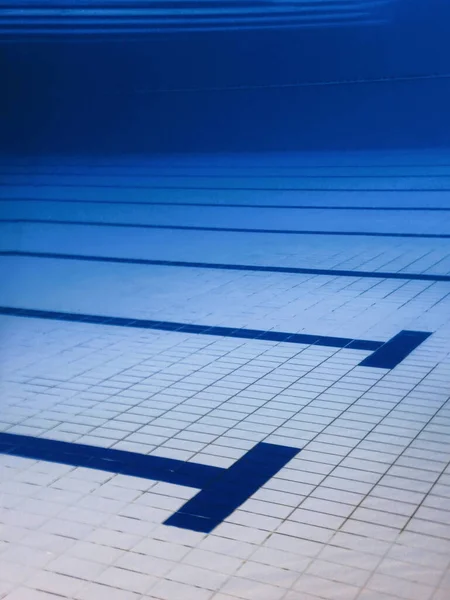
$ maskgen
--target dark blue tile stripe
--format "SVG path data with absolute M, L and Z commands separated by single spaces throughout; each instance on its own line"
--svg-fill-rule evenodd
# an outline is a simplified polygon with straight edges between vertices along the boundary
M 375 350 L 382 346 L 383 342 L 303 334 L 217 326 L 151 320 L 104 316 L 31 309 L 24 309 L 12 307 L 0 307 L 0 315 L 47 319 L 50 320 L 79 322 L 164 331 L 169 331 L 237 338 L 306 344 L 323 345 L 340 348 L 348 346 L 354 349 Z
M 438 188 L 402 189 L 382 187 L 375 188 L 333 187 L 316 187 L 312 186 L 291 187 L 277 186 L 273 187 L 267 186 L 254 187 L 248 186 L 243 187 L 223 186 L 187 186 L 182 184 L 178 185 L 144 185 L 96 184 L 91 183 L 87 185 L 82 183 L 78 184 L 33 183 L 33 184 L 11 182 L 7 184 L 10 187 L 44 188 L 52 187 L 67 188 L 82 188 L 86 187 L 100 189 L 132 189 L 159 190 L 216 191 L 256 191 L 254 192 L 269 191 L 277 192 L 290 191 L 335 192 L 350 192 L 357 193 L 378 192 L 387 193 L 391 192 L 398 193 L 415 193 L 449 192 L 450 188 Z
M 0 223 L 9 224 L 41 224 L 79 226 L 130 228 L 169 230 L 202 231 L 219 232 L 252 233 L 287 235 L 313 235 L 336 236 L 390 237 L 397 238 L 419 238 L 442 239 L 450 239 L 450 234 L 407 233 L 396 233 L 340 231 L 304 230 L 288 230 L 245 228 L 217 227 L 196 226 L 166 225 L 94 221 L 77 221 L 42 219 L 0 219 Z
M 143 168 L 145 174 L 150 169 L 163 169 L 167 170 L 193 168 L 202 170 L 207 169 L 233 171 L 271 168 L 276 169 L 318 170 L 323 171 L 330 169 L 352 169 L 357 170 L 378 169 L 394 169 L 415 168 L 420 169 L 432 167 L 445 168 L 450 167 L 450 163 L 435 162 L 431 163 L 389 163 L 388 165 L 379 163 L 357 164 L 350 163 L 346 164 L 333 163 L 327 164 L 304 164 L 294 163 L 286 164 L 286 160 L 281 164 L 249 164 L 245 163 L 235 164 L 200 163 L 197 162 L 194 166 L 174 162 L 164 165 L 160 163 L 149 165 L 147 161 L 141 162 L 133 161 L 132 165 L 118 165 L 114 162 L 104 161 L 96 164 L 93 168 L 113 169 L 115 173 L 117 169 L 131 168 Z M 7 157 L 2 156 L 0 166 L 0 172 L 7 174 L 17 174 L 17 171 L 11 172 L 10 168 L 17 169 L 25 169 L 24 174 L 29 173 L 28 169 L 41 166 L 28 159 L 15 160 L 7 162 Z M 63 162 L 59 161 L 55 163 L 47 163 L 43 166 L 52 170 L 44 174 L 54 175 L 58 169 L 73 168 L 85 169 L 79 174 L 92 175 L 92 165 L 88 165 L 78 162 Z M 382 177 L 409 177 L 409 174 L 393 175 L 389 174 Z M 435 176 L 431 175 L 419 175 L 419 177 Z M 35 174 L 43 174 L 41 171 Z M 73 175 L 69 171 L 67 175 Z
M 360 174 L 340 174 L 320 173 L 316 174 L 306 173 L 299 173 L 295 174 L 289 173 L 268 174 L 267 172 L 260 174 L 226 173 L 195 173 L 189 172 L 165 173 L 161 173 L 164 169 L 157 169 L 158 172 L 152 173 L 148 170 L 142 173 L 130 172 L 125 174 L 117 173 L 91 173 L 84 171 L 61 172 L 49 171 L 36 171 L 28 170 L 25 172 L 13 172 L 6 170 L 0 168 L 0 173 L 9 177 L 55 177 L 57 180 L 61 178 L 88 177 L 109 178 L 112 176 L 120 176 L 132 180 L 136 178 L 143 178 L 147 176 L 153 179 L 229 179 L 233 180 L 240 179 L 264 179 L 318 179 L 322 180 L 331 179 L 368 179 L 373 180 L 390 178 L 399 179 L 411 179 L 448 178 L 450 175 L 445 173 L 428 175 L 420 174 L 398 174 L 394 175 L 388 174 L 368 174 L 364 173 Z M 32 186 L 49 185 L 46 182 L 31 183 Z M 322 167 L 325 169 L 338 167 Z M 80 185 L 70 183 L 66 185 Z M 58 181 L 53 185 L 58 186 Z M 311 167 L 316 169 L 319 167 Z
M 427 332 L 415 332 L 403 331 L 387 342 L 295 333 L 224 327 L 172 322 L 104 316 L 31 309 L 24 309 L 12 307 L 0 307 L 0 315 L 43 319 L 70 322 L 77 322 L 162 331 L 168 331 L 217 336 L 291 343 L 353 349 L 358 350 L 377 351 L 387 347 L 385 351 L 390 357 L 387 368 L 392 368 L 401 361 L 431 334 Z M 360 366 L 380 367 L 383 361 L 375 360 L 373 365 L 365 359 Z M 384 353 L 380 352 L 379 356 L 383 357 Z
M 374 272 L 332 269 L 317 269 L 305 268 L 231 264 L 159 260 L 130 258 L 110 257 L 86 255 L 54 253 L 11 251 L 0 251 L 0 256 L 7 256 L 56 259 L 67 260 L 75 260 L 92 262 L 118 263 L 172 267 L 181 267 L 206 269 L 261 272 L 339 276 L 361 278 L 369 278 L 450 282 L 450 275 L 380 272 Z
M 165 524 L 206 533 L 209 533 L 229 516 L 241 505 L 256 492 L 293 458 L 299 453 L 300 449 L 263 443 L 259 443 L 224 472 L 223 476 L 213 481 L 208 485 L 173 515 L 166 520 Z
M 161 481 L 198 488 L 203 488 L 223 474 L 224 469 L 206 465 L 118 450 L 91 446 L 48 439 L 5 433 L 0 433 L 0 453 L 74 466 L 79 466 L 148 479 L 155 479 Z
M 432 333 L 417 331 L 402 331 L 395 336 L 359 364 L 365 366 L 379 368 L 391 369 L 401 362 L 415 349 L 429 337 Z
M 230 203 L 188 202 L 139 201 L 105 200 L 62 199 L 48 198 L 0 198 L 0 203 L 11 202 L 26 202 L 49 203 L 109 205 L 133 205 L 156 206 L 182 206 L 224 208 L 276 209 L 309 210 L 337 210 L 360 211 L 406 211 L 410 212 L 415 211 L 431 211 L 446 212 L 450 211 L 450 207 L 428 207 L 424 206 L 416 207 L 384 206 L 363 206 L 341 205 L 337 206 L 331 205 L 302 205 L 262 204 Z
M 77 467 L 81 467 L 165 482 L 200 489 L 199 493 L 176 513 L 166 520 L 165 524 L 181 528 L 209 533 L 252 495 L 294 457 L 299 453 L 300 449 L 270 444 L 259 443 L 228 469 L 129 452 L 14 434 L 0 433 L 0 453 L 19 457 L 45 461 Z

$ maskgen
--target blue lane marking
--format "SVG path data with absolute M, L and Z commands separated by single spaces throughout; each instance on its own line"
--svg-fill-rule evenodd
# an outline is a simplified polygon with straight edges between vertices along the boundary
M 299 453 L 301 449 L 271 444 L 259 443 L 224 472 L 223 476 L 214 480 L 174 514 L 166 520 L 165 524 L 206 533 L 210 532 L 234 512 L 234 510 L 253 495 L 293 458 Z
M 287 230 L 247 228 L 216 227 L 200 226 L 164 225 L 136 223 L 127 223 L 99 221 L 80 221 L 41 219 L 0 219 L 0 223 L 9 224 L 40 224 L 82 226 L 133 228 L 171 230 L 200 231 L 223 232 L 275 234 L 284 235 L 302 235 L 347 236 L 381 237 L 410 238 L 449 239 L 450 234 L 407 233 L 400 233 L 396 232 L 392 233 L 372 232 L 305 230 Z
M 156 206 L 178 206 L 234 208 L 267 209 L 319 210 L 337 210 L 360 211 L 431 211 L 446 212 L 450 211 L 450 207 L 428 207 L 424 206 L 418 207 L 382 206 L 320 205 L 303 205 L 261 204 L 227 203 L 160 201 L 111 200 L 69 199 L 41 198 L 0 198 L 0 203 L 11 203 L 18 202 L 75 204 L 114 205 L 133 205 Z
M 361 362 L 359 366 L 366 366 L 370 367 L 392 369 L 431 335 L 429 332 L 411 331 L 402 331 L 395 336 L 372 354 Z
M 185 529 L 208 533 L 221 523 L 267 482 L 294 457 L 301 451 L 297 448 L 264 443 L 259 443 L 231 466 L 227 469 L 172 459 L 60 441 L 6 433 L 0 433 L 0 453 L 20 457 L 77 467 L 81 467 L 165 482 L 200 489 L 201 491 L 184 505 L 180 510 L 166 520 L 165 524 Z
M 369 278 L 450 282 L 450 275 L 410 273 L 376 272 L 359 271 L 355 270 L 322 269 L 268 266 L 194 262 L 112 257 L 72 254 L 18 251 L 0 251 L 0 256 L 44 258 L 67 260 L 75 260 L 91 262 L 118 263 L 144 265 L 172 267 L 180 267 L 223 270 L 301 274 L 339 276 L 361 278 Z
M 270 187 L 266 186 L 262 187 L 201 186 L 171 185 L 148 185 L 92 184 L 69 184 L 58 183 L 57 186 L 53 183 L 16 183 L 12 182 L 7 184 L 8 187 L 24 187 L 45 188 L 49 187 L 70 188 L 82 188 L 84 187 L 106 189 L 126 189 L 160 190 L 215 191 L 252 191 L 257 192 L 266 191 L 281 192 L 285 191 L 292 192 L 302 191 L 323 192 L 342 192 L 359 193 L 363 192 L 402 193 L 418 193 L 449 192 L 450 188 L 431 188 L 409 189 L 385 188 L 381 187 L 377 188 L 349 188 L 339 187 L 335 188 L 327 187 L 328 188 L 311 186 L 293 187 L 286 187 L 282 186 L 274 187 Z
M 30 177 L 63 178 L 86 177 L 111 178 L 111 176 L 121 176 L 128 179 L 149 177 L 153 179 L 241 179 L 286 179 L 318 179 L 322 180 L 329 179 L 384 179 L 388 178 L 401 179 L 411 179 L 448 178 L 450 173 L 426 174 L 370 174 L 351 174 L 321 173 L 317 174 L 307 173 L 286 173 L 270 174 L 266 172 L 262 174 L 212 173 L 193 173 L 189 172 L 167 173 L 156 172 L 152 173 L 148 170 L 142 173 L 130 172 L 125 174 L 115 173 L 71 171 L 71 172 L 40 171 L 12 172 L 0 167 L 0 173 L 8 177 L 18 177 L 23 176 Z M 33 182 L 32 186 L 50 185 L 45 182 Z M 69 183 L 64 185 L 78 186 L 81 184 Z M 340 167 L 322 167 L 322 169 L 332 168 L 336 169 Z M 95 185 L 103 187 L 100 183 Z M 13 185 L 19 185 L 15 181 Z M 108 183 L 105 187 L 111 187 Z M 316 169 L 321 167 L 310 167 Z
M 216 467 L 182 461 L 173 459 L 142 455 L 137 453 L 41 438 L 5 433 L 0 433 L 0 452 L 6 454 L 72 466 L 90 468 L 142 478 L 155 479 L 160 481 L 198 488 L 203 488 L 222 474 L 223 469 Z
M 379 356 L 372 361 L 366 359 L 359 365 L 364 366 L 387 368 L 392 369 L 411 353 L 420 344 L 432 334 L 427 332 L 403 331 L 386 342 L 328 336 L 249 329 L 202 325 L 195 324 L 104 316 L 30 309 L 24 309 L 12 307 L 0 307 L 0 315 L 43 319 L 60 321 L 75 322 L 155 330 L 238 338 L 311 345 L 374 351 L 374 356 Z M 390 366 L 383 367 L 383 361 Z M 384 357 L 389 356 L 389 361 Z
M 195 163 L 193 167 L 188 164 L 172 162 L 167 165 L 160 162 L 150 164 L 146 162 L 133 161 L 131 168 L 144 169 L 143 174 L 148 173 L 149 169 L 169 170 L 190 168 L 199 169 L 234 171 L 241 169 L 245 170 L 252 169 L 264 169 L 268 168 L 284 170 L 288 169 L 305 170 L 309 171 L 317 169 L 323 171 L 330 169 L 350 169 L 354 170 L 381 169 L 402 169 L 445 168 L 450 167 L 450 163 L 416 163 L 362 164 L 355 164 L 351 163 L 345 164 L 334 163 L 326 164 L 301 164 L 297 162 L 288 164 L 283 159 L 283 164 L 275 163 L 264 164 L 230 163 L 221 164 L 216 162 L 210 163 Z M 77 162 L 61 162 L 57 163 L 46 162 L 45 167 L 53 170 L 45 172 L 41 171 L 34 173 L 37 175 L 41 174 L 54 176 L 60 174 L 59 169 L 69 169 L 80 168 L 85 170 L 75 173 L 81 175 L 92 175 L 92 165 L 87 166 Z M 23 173 L 27 174 L 30 166 L 34 168 L 39 165 L 33 165 L 28 159 L 16 160 L 9 162 L 5 162 L 5 156 L 0 164 L 0 173 L 14 175 Z M 112 169 L 117 173 L 117 169 L 130 168 L 129 163 L 120 165 L 102 160 L 94 168 Z M 408 174 L 388 174 L 381 177 L 408 177 Z M 424 177 L 435 176 L 431 175 L 418 175 L 418 177 Z M 70 171 L 66 175 L 73 175 Z M 334 176 L 325 174 L 324 176 Z M 353 176 L 358 177 L 355 173 Z

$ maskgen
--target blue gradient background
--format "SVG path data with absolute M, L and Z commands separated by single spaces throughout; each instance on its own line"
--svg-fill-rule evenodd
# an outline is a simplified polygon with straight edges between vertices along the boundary
M 100 37 L 94 34 L 73 38 L 61 36 L 46 40 L 12 34 L 0 36 L 1 118 L 1 154 L 142 154 L 158 152 L 217 152 L 423 148 L 448 146 L 450 139 L 450 79 L 440 76 L 450 73 L 450 5 L 447 0 L 395 0 L 384 9 L 387 22 L 380 25 L 258 30 L 188 31 Z M 400 81 L 316 86 L 303 84 L 380 78 Z M 432 79 L 401 80 L 408 77 L 439 75 Z M 194 87 L 198 91 L 173 91 Z M 256 89 L 223 89 L 239 87 Z

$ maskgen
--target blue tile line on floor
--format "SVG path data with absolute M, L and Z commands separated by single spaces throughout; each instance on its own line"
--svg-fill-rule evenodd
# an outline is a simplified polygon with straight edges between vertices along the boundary
M 245 233 L 254 233 L 288 235 L 355 236 L 374 237 L 413 238 L 442 239 L 450 239 L 450 234 L 407 233 L 391 232 L 393 233 L 372 232 L 305 230 L 296 230 L 244 228 L 224 227 L 200 226 L 167 225 L 136 223 L 129 223 L 98 221 L 90 221 L 39 219 L 0 219 L 0 223 L 5 224 L 43 224 L 50 225 L 83 226 L 108 227 L 171 230 L 198 231 Z
M 450 275 L 391 272 L 372 272 L 352 270 L 307 268 L 228 264 L 224 263 L 212 263 L 145 259 L 112 257 L 85 255 L 56 253 L 15 251 L 0 251 L 0 256 L 43 258 L 62 260 L 75 260 L 91 262 L 117 263 L 156 266 L 209 269 L 216 270 L 248 271 L 295 274 L 302 274 L 367 278 L 429 281 L 450 282 Z
M 0 453 L 18 457 L 98 470 L 119 474 L 159 481 L 200 489 L 196 495 L 163 523 L 168 525 L 204 533 L 209 533 L 221 523 L 275 475 L 293 458 L 300 452 L 299 448 L 263 443 L 258 443 L 228 469 L 201 464 L 113 449 L 48 439 L 0 432 Z
M 325 192 L 367 193 L 368 192 L 391 193 L 425 193 L 448 192 L 450 188 L 423 188 L 409 189 L 405 188 L 401 189 L 395 188 L 372 188 L 316 187 L 311 186 L 295 187 L 271 187 L 267 186 L 261 187 L 200 186 L 172 185 L 145 185 L 95 184 L 91 183 L 87 184 L 49 183 L 21 183 L 11 182 L 3 185 L 10 187 L 45 188 L 53 187 L 64 188 L 84 188 L 86 187 L 100 189 L 116 189 L 163 190 L 210 191 L 243 191 L 260 192 L 264 191 L 275 192 L 296 192 L 300 191 Z
M 266 172 L 262 174 L 225 173 L 193 173 L 185 172 L 169 173 L 151 172 L 147 171 L 143 173 L 133 172 L 124 174 L 116 173 L 71 171 L 67 172 L 41 171 L 11 172 L 0 167 L 0 174 L 10 177 L 22 177 L 67 178 L 86 177 L 109 178 L 118 176 L 131 180 L 135 178 L 166 179 L 229 179 L 233 180 L 258 179 L 262 180 L 271 179 L 318 179 L 322 180 L 331 179 L 370 179 L 374 180 L 387 178 L 396 179 L 431 179 L 448 178 L 450 173 L 441 173 L 429 175 L 425 174 L 398 174 L 394 175 L 362 173 L 344 174 L 328 173 L 286 173 L 270 174 Z M 49 183 L 37 181 L 27 185 L 36 186 L 49 185 Z M 81 184 L 69 183 L 64 185 L 78 186 Z M 333 167 L 322 167 L 322 169 L 333 168 L 340 168 L 335 166 Z M 14 181 L 11 185 L 20 185 Z M 316 169 L 321 167 L 312 167 L 308 169 Z M 106 187 L 112 187 L 108 183 Z M 96 184 L 103 187 L 101 183 Z
M 422 211 L 450 212 L 450 207 L 429 207 L 423 206 L 419 207 L 381 206 L 321 205 L 300 205 L 266 204 L 224 203 L 200 202 L 179 202 L 118 200 L 63 199 L 51 198 L 36 198 L 0 198 L 0 203 L 28 202 L 35 203 L 89 204 L 100 205 L 126 205 L 161 206 L 169 206 L 227 208 L 273 209 L 312 210 L 338 210 L 361 211 Z
M 212 162 L 203 162 L 203 156 L 198 164 L 198 156 L 195 166 L 189 164 L 173 162 L 165 165 L 158 161 L 152 164 L 144 160 L 133 160 L 131 165 L 103 160 L 93 167 L 95 169 L 103 169 L 144 168 L 146 172 L 150 169 L 182 169 L 191 168 L 203 170 L 207 169 L 231 171 L 235 172 L 238 169 L 293 169 L 310 171 L 314 169 L 321 171 L 332 169 L 354 169 L 358 170 L 377 169 L 396 169 L 427 168 L 432 167 L 445 168 L 450 167 L 450 162 L 440 162 L 426 163 L 420 162 L 414 163 L 396 162 L 387 164 L 373 163 L 362 164 L 358 163 L 332 163 L 328 164 L 318 163 L 309 164 L 287 161 L 283 159 L 283 164 L 275 163 L 266 163 L 250 164 L 246 163 L 232 164 Z M 62 162 L 58 159 L 58 162 L 45 162 L 44 167 L 52 170 L 45 173 L 40 172 L 35 174 L 54 175 L 59 175 L 58 169 L 67 169 L 80 168 L 85 170 L 84 175 L 90 175 L 92 171 L 92 164 L 84 164 L 78 161 L 73 162 Z M 17 169 L 25 169 L 26 175 L 29 168 L 42 167 L 38 164 L 33 164 L 29 158 L 23 159 L 16 158 L 12 161 L 5 162 L 6 157 L 2 155 L 0 165 L 0 172 L 13 175 L 18 171 L 11 172 L 10 168 Z M 391 177 L 409 177 L 408 173 L 398 175 L 387 175 Z M 416 177 L 424 177 L 435 176 L 425 174 Z M 383 173 L 382 177 L 387 177 Z
M 414 331 L 403 330 L 391 339 L 372 354 L 362 361 L 359 366 L 393 369 L 400 362 L 399 357 L 406 357 L 431 335 L 431 333 Z
M 104 316 L 11 307 L 0 307 L 0 315 L 61 321 L 66 322 L 76 322 L 162 331 L 207 335 L 245 339 L 259 340 L 331 347 L 373 351 L 371 355 L 362 361 L 361 366 L 392 369 L 401 362 L 416 348 L 430 336 L 431 332 L 411 331 L 402 331 L 386 342 L 297 333 L 292 333 L 241 328 L 226 327 L 129 318 Z

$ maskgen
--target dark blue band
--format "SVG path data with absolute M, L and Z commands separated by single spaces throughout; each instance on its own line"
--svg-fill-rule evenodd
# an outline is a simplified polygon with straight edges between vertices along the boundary
M 259 443 L 228 469 L 172 459 L 80 444 L 6 433 L 0 433 L 0 453 L 20 457 L 77 467 L 81 467 L 165 482 L 202 490 L 178 511 L 166 520 L 165 524 L 181 528 L 209 533 L 257 491 L 294 457 L 299 453 L 301 449 L 265 443 Z
M 428 332 L 403 331 L 387 342 L 307 334 L 282 332 L 184 323 L 94 315 L 8 307 L 0 307 L 0 315 L 33 318 L 71 322 L 77 322 L 163 331 L 168 331 L 246 339 L 251 339 L 309 345 L 315 345 L 339 348 L 374 351 L 372 355 L 359 364 L 365 366 L 385 368 L 393 368 L 411 353 L 418 346 L 432 334 Z
M 0 251 L 0 256 L 28 257 L 33 258 L 46 258 L 58 260 L 72 260 L 79 261 L 112 263 L 170 267 L 241 271 L 281 273 L 352 277 L 359 278 L 372 278 L 450 282 L 450 275 L 392 272 L 374 272 L 351 270 L 306 268 L 298 267 L 287 267 L 217 263 L 160 260 L 133 258 L 110 257 L 72 254 L 19 251 Z
M 245 233 L 277 234 L 282 235 L 309 235 L 332 236 L 348 236 L 409 238 L 450 239 L 450 234 L 409 233 L 393 232 L 389 233 L 364 231 L 337 231 L 315 230 L 299 230 L 267 229 L 227 227 L 172 225 L 166 225 L 139 223 L 130 223 L 99 221 L 86 221 L 51 219 L 0 219 L 0 223 L 7 224 L 41 224 L 75 226 L 107 227 L 171 230 L 199 231 L 222 232 Z
M 243 208 L 256 209 L 295 210 L 368 211 L 389 211 L 414 212 L 418 211 L 425 212 L 450 212 L 450 207 L 440 206 L 388 206 L 384 205 L 378 206 L 351 205 L 295 204 L 260 204 L 213 202 L 160 201 L 154 200 L 95 200 L 91 199 L 55 198 L 37 198 L 39 197 L 19 198 L 12 197 L 10 198 L 0 198 L 0 203 L 13 203 L 17 202 L 28 203 L 79 204 L 122 205 L 166 206 L 173 207 L 181 206 L 194 207 L 225 208 Z M 424 190 L 397 190 L 415 192 Z M 371 190 L 379 193 L 381 190 Z M 386 191 L 382 189 L 382 194 Z M 355 192 L 360 190 L 351 190 Z M 322 190 L 326 192 L 329 190 Z

